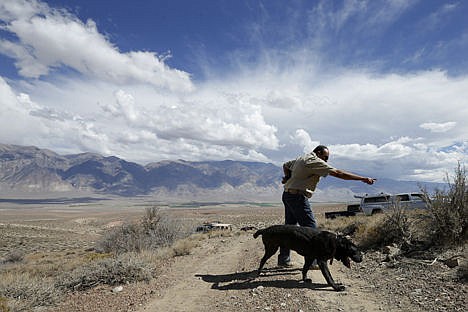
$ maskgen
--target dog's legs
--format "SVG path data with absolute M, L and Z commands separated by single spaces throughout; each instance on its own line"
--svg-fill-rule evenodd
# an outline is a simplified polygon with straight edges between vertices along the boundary
M 317 262 L 318 263 L 322 273 L 328 284 L 333 287 L 334 290 L 339 291 L 343 291 L 345 288 L 345 286 L 340 284 L 335 283 L 329 271 L 326 260 L 325 261 L 321 260 Z
M 307 278 L 307 273 L 309 269 L 312 264 L 314 259 L 309 257 L 305 257 L 305 262 L 302 271 L 302 279 L 304 282 L 311 283 L 312 281 L 311 279 Z
M 258 275 L 260 275 L 262 269 L 267 260 L 273 256 L 277 251 L 279 247 L 278 245 L 265 244 L 265 253 L 263 257 L 260 262 L 260 265 L 258 271 Z

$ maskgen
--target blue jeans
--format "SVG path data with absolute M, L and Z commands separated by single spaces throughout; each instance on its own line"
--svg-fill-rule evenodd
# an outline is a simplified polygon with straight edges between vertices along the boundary
M 294 225 L 298 224 L 301 226 L 316 228 L 317 224 L 314 216 L 308 199 L 305 195 L 299 194 L 292 194 L 287 192 L 283 192 L 282 199 L 285 209 L 285 224 L 292 224 Z M 290 250 L 284 247 L 280 247 L 280 252 L 278 258 L 278 263 L 286 263 L 290 261 Z

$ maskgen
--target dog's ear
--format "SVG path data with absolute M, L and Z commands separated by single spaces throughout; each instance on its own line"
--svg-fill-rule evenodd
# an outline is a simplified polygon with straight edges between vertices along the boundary
M 333 261 L 333 260 L 335 257 L 337 249 L 337 241 L 336 237 L 332 238 L 331 236 L 330 238 L 330 247 L 332 252 L 330 260 L 330 265 L 332 265 Z

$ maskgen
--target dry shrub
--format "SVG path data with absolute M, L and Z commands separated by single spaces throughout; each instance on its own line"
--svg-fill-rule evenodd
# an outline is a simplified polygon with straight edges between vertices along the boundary
M 106 253 L 90 252 L 92 253 L 87 253 L 84 257 L 86 262 L 90 262 L 97 261 L 104 259 L 111 258 L 113 255 L 110 253 Z
M 468 225 L 468 185 L 465 165 L 458 164 L 452 179 L 447 175 L 446 180 L 449 187 L 445 190 L 436 190 L 432 197 L 424 189 L 423 191 L 429 199 L 433 220 L 432 227 L 432 236 L 434 244 L 444 246 L 463 243 L 468 237 L 467 229 Z
M 24 259 L 24 255 L 25 255 L 23 251 L 10 251 L 0 262 L 1 263 L 13 263 L 20 262 Z
M 430 246 L 431 242 L 429 235 L 430 230 L 430 216 L 428 211 L 422 210 L 407 210 L 397 203 L 391 207 L 389 211 L 385 213 L 366 217 L 367 221 L 361 223 L 357 226 L 357 230 L 355 236 L 359 246 L 364 249 L 377 249 L 389 245 L 396 245 L 404 251 L 409 251 L 419 249 L 425 249 Z
M 198 242 L 192 239 L 188 238 L 187 239 L 183 239 L 176 242 L 172 247 L 173 252 L 174 256 L 181 256 L 188 255 L 191 253 L 192 249 L 198 246 Z
M 3 305 L 8 307 L 10 311 L 14 312 L 19 311 L 31 311 L 38 307 L 51 305 L 57 302 L 61 295 L 59 291 L 54 286 L 54 279 L 50 278 L 33 275 L 27 273 L 9 272 L 2 274 L 0 281 L 0 297 L 7 299 L 9 300 Z
M 140 258 L 136 253 L 127 253 L 114 258 L 106 258 L 83 265 L 70 272 L 64 273 L 58 280 L 57 284 L 58 288 L 62 288 L 72 290 L 85 290 L 101 284 L 116 285 L 141 281 L 149 281 L 152 277 L 153 272 L 151 266 Z
M 324 222 L 324 226 L 332 231 L 353 236 L 357 244 L 364 250 L 373 249 L 377 249 L 390 244 L 395 244 L 404 249 L 412 248 L 415 242 L 421 240 L 423 236 L 418 229 L 425 214 L 424 212 L 416 211 L 407 211 L 397 203 L 390 208 L 388 212 L 371 216 L 360 215 L 354 217 L 338 218 Z
M 178 257 L 179 256 L 184 256 L 189 255 L 194 248 L 199 246 L 199 242 L 204 239 L 205 239 L 205 235 L 201 234 L 194 234 L 189 237 L 182 239 L 179 240 L 172 245 L 172 249 L 174 256 Z
M 63 291 L 55 287 L 57 276 L 63 272 L 74 268 L 90 261 L 85 258 L 78 256 L 74 253 L 70 254 L 62 252 L 36 252 L 38 253 L 29 254 L 22 256 L 22 261 L 8 262 L 0 271 L 0 297 L 5 299 L 4 305 L 8 305 L 9 311 L 32 311 L 41 307 L 51 305 L 58 301 L 63 294 Z
M 366 223 L 368 222 L 368 218 L 363 215 L 359 215 L 351 217 L 339 217 L 332 219 L 326 219 L 320 222 L 320 227 L 345 235 L 354 235 L 357 231 L 360 228 Z
M 22 265 L 19 265 L 11 269 L 20 272 L 25 272 L 35 276 L 41 276 L 56 277 L 60 272 L 73 270 L 73 269 L 90 261 L 86 257 L 87 254 L 73 254 L 67 255 L 62 252 L 40 252 L 42 253 L 37 253 L 26 255 Z
M 208 238 L 226 237 L 232 237 L 233 233 L 231 231 L 223 230 L 212 230 L 206 233 L 206 234 Z
M 8 300 L 4 297 L 0 297 L 0 312 L 9 312 L 11 311 L 9 307 L 8 306 Z
M 468 281 L 468 261 L 466 258 L 465 261 L 462 262 L 457 271 L 457 276 L 459 280 L 465 283 L 467 283 Z
M 145 249 L 145 245 L 147 245 L 147 237 L 146 237 L 138 224 L 134 224 L 124 224 L 118 227 L 113 228 L 108 232 L 104 236 L 97 244 L 96 249 L 102 251 L 106 253 L 122 253 L 134 251 L 138 251 L 139 252 Z
M 398 200 L 397 202 L 392 204 L 388 213 L 386 213 L 383 221 L 382 228 L 384 235 L 383 245 L 394 243 L 401 247 L 405 248 L 405 249 L 412 245 L 411 242 L 412 237 L 411 224 L 410 220 L 409 215 L 404 207 L 403 207 Z
M 384 214 L 379 214 L 371 217 L 366 217 L 367 222 L 359 224 L 355 233 L 355 238 L 358 245 L 364 250 L 379 247 L 385 239 L 385 235 L 382 229 Z
M 179 220 L 174 219 L 164 214 L 156 207 L 152 207 L 147 209 L 144 217 L 137 223 L 125 224 L 119 227 L 113 229 L 105 235 L 103 239 L 98 244 L 97 249 L 106 252 L 118 253 L 133 252 L 140 252 L 144 250 L 150 250 L 172 245 L 177 240 L 191 235 L 191 228 Z

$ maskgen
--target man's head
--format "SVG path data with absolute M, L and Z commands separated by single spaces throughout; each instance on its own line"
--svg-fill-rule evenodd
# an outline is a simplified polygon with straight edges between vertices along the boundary
M 318 145 L 313 151 L 317 156 L 318 157 L 324 161 L 327 162 L 329 157 L 329 152 L 328 147 L 327 147 L 323 145 Z

